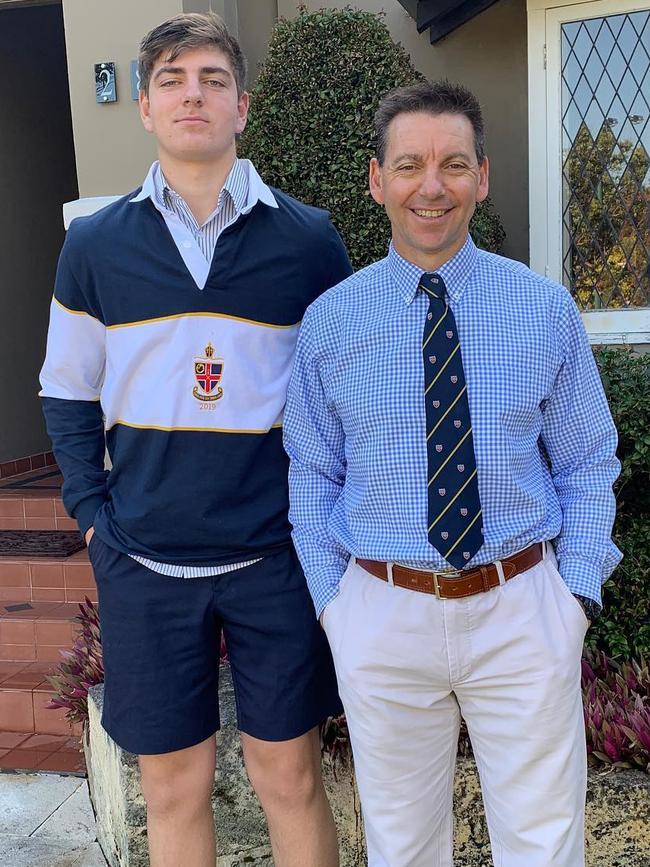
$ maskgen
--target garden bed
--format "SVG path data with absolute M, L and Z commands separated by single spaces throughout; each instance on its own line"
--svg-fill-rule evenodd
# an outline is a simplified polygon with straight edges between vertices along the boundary
M 92 687 L 89 697 L 89 734 L 86 751 L 91 797 L 97 817 L 98 840 L 111 867 L 146 867 L 149 863 L 147 855 L 144 801 L 141 794 L 137 758 L 117 747 L 101 728 L 100 720 L 104 686 Z M 587 867 L 648 867 L 650 860 L 650 776 L 635 770 L 591 770 L 589 774 L 587 806 Z M 218 736 L 217 771 L 213 798 L 219 849 L 218 867 L 237 867 L 244 864 L 256 867 L 273 867 L 263 814 L 252 792 L 244 771 L 235 723 L 234 702 L 228 668 L 223 666 L 220 693 L 222 729 Z M 475 764 L 471 758 L 459 758 L 455 782 L 455 867 L 483 867 L 490 862 L 489 845 Z M 342 867 L 359 867 L 365 863 L 361 817 L 351 769 L 341 762 L 334 764 L 327 756 L 323 762 L 323 771 L 339 834 Z

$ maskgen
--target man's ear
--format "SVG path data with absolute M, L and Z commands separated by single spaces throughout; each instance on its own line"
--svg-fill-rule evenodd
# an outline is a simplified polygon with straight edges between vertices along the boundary
M 384 199 L 382 185 L 381 167 L 375 157 L 373 157 L 370 162 L 369 169 L 369 188 L 371 195 L 376 202 L 381 205 L 384 205 Z
M 244 131 L 247 121 L 249 106 L 249 93 L 245 91 L 241 93 L 238 99 L 238 118 L 236 128 L 236 134 L 240 134 Z
M 150 104 L 147 92 L 141 90 L 139 93 L 139 107 L 141 120 L 146 131 L 153 132 L 153 126 L 150 114 Z
M 485 157 L 479 168 L 479 183 L 476 198 L 476 202 L 479 203 L 485 200 L 488 195 L 489 189 L 489 163 L 487 157 Z

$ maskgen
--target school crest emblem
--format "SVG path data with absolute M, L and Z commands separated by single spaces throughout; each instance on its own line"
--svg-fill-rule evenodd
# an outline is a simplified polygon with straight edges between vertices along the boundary
M 220 399 L 223 395 L 223 388 L 219 385 L 223 374 L 224 362 L 223 358 L 214 358 L 214 349 L 210 343 L 205 347 L 205 356 L 194 358 L 194 375 L 197 385 L 194 386 L 192 394 L 197 400 L 211 402 Z

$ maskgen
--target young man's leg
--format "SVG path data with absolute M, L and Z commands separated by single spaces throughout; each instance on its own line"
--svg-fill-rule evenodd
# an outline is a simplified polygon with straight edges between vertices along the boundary
M 215 578 L 215 598 L 223 624 L 231 666 L 238 719 L 247 771 L 267 818 L 276 867 L 337 867 L 338 855 L 335 827 L 321 778 L 318 723 L 340 710 L 334 670 L 326 638 L 316 619 L 313 605 L 296 554 L 291 547 L 241 570 Z
M 306 734 L 288 741 L 278 742 L 264 741 L 242 733 L 241 738 L 247 773 L 266 815 L 275 863 L 276 867 L 334 867 L 339 864 L 336 829 L 321 777 L 321 755 L 319 730 L 315 728 Z
M 129 557 L 109 547 L 94 534 L 88 551 L 97 579 L 105 672 L 103 724 L 112 739 L 125 749 L 139 756 L 143 791 L 147 805 L 148 838 L 152 867 L 214 867 L 216 859 L 211 795 L 214 782 L 215 752 L 215 732 L 219 726 L 217 702 L 220 633 L 221 625 L 214 611 L 212 578 L 178 579 L 152 572 Z
M 213 735 L 198 745 L 172 753 L 157 755 L 143 755 L 139 757 L 142 787 L 147 807 L 147 827 L 151 866 L 157 867 L 215 867 L 215 835 L 211 796 L 214 784 L 215 768 L 215 739 Z

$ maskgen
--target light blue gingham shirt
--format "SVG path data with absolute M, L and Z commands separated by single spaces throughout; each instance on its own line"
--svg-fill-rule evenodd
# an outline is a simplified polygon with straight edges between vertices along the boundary
M 199 288 L 203 289 L 207 280 L 218 239 L 222 232 L 243 214 L 248 212 L 260 200 L 273 207 L 277 207 L 277 203 L 271 191 L 262 181 L 250 161 L 236 159 L 219 194 L 216 207 L 203 223 L 199 224 L 184 199 L 168 185 L 159 162 L 153 163 L 139 193 L 132 201 L 139 201 L 149 198 L 162 215 L 176 245 L 191 275 Z M 195 566 L 161 563 L 131 553 L 132 558 L 151 570 L 171 577 L 194 578 L 227 573 L 259 562 L 260 558 L 237 563 L 218 566 Z
M 461 250 L 436 271 L 444 280 L 458 328 L 472 422 L 485 533 L 484 543 L 467 567 L 493 562 L 538 541 L 554 540 L 560 572 L 572 592 L 601 602 L 601 585 L 622 557 L 610 538 L 616 508 L 612 486 L 621 468 L 615 456 L 617 437 L 580 315 L 567 289 L 518 263 L 477 249 L 469 237 Z M 362 270 L 326 292 L 312 304 L 303 320 L 284 418 L 285 446 L 291 459 L 290 492 L 293 535 L 318 615 L 336 594 L 350 555 L 426 569 L 450 569 L 427 537 L 427 464 L 422 336 L 429 300 L 418 287 L 423 270 L 399 256 L 392 245 L 386 258 Z

